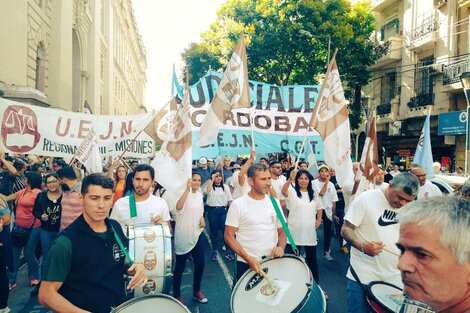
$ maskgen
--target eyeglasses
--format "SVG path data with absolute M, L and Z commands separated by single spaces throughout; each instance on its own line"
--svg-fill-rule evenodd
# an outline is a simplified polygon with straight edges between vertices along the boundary
M 54 180 L 52 181 L 46 181 L 46 185 L 51 184 L 59 183 L 58 182 L 58 180 Z

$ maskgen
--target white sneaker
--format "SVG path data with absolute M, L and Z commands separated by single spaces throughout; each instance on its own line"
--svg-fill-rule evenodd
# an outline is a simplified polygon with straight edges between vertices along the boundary
M 324 253 L 324 258 L 326 261 L 330 261 L 330 262 L 334 260 L 332 257 L 330 252 L 328 251 Z
M 7 307 L 3 309 L 0 309 L 0 313 L 9 313 L 11 311 L 9 307 Z
M 223 250 L 221 251 L 226 251 L 226 247 L 225 244 L 224 244 L 221 249 Z

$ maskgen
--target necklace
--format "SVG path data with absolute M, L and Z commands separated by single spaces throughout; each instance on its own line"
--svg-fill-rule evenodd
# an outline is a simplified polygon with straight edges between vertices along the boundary
M 47 195 L 50 200 L 55 204 L 56 204 L 58 199 L 61 197 L 62 193 L 59 193 L 57 197 L 52 197 L 51 198 L 52 194 L 48 192 L 48 194 Z

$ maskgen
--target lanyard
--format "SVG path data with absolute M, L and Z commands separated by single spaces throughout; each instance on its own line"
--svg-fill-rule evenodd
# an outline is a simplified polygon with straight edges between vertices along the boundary
M 135 263 L 134 260 L 132 260 L 122 242 L 116 232 L 112 224 L 112 223 L 110 224 L 115 238 L 117 242 L 124 254 L 130 265 L 132 265 Z
M 288 240 L 296 254 L 299 252 L 295 243 L 288 227 L 277 203 L 277 202 L 273 196 L 269 195 L 271 201 L 275 209 L 277 215 L 280 221 Z

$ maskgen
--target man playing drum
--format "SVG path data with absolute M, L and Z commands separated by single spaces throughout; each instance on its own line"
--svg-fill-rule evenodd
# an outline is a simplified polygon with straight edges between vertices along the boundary
M 247 172 L 249 185 L 251 189 L 248 193 L 233 201 L 227 215 L 224 237 L 225 241 L 237 255 L 236 281 L 250 268 L 258 274 L 262 269 L 260 262 L 261 259 L 268 256 L 277 257 L 283 257 L 287 239 L 272 203 L 268 195 L 271 187 L 271 176 L 268 167 L 258 164 L 249 167 Z M 279 207 L 280 207 L 279 201 L 276 200 Z
M 397 245 L 401 252 L 398 266 L 403 281 L 405 294 L 410 298 L 428 304 L 437 312 L 456 313 L 470 313 L 470 201 L 453 197 L 434 197 L 420 200 L 411 203 L 402 208 L 398 216 L 400 227 L 399 239 Z
M 55 312 L 86 312 L 109 313 L 112 307 L 118 306 L 126 300 L 124 274 L 128 264 L 121 246 L 127 246 L 128 242 L 118 223 L 107 218 L 113 199 L 113 180 L 101 174 L 92 174 L 84 178 L 81 190 L 83 201 L 83 212 L 53 243 L 47 256 L 45 269 L 39 291 L 39 302 L 43 305 Z M 132 289 L 147 282 L 144 265 L 140 263 L 134 263 L 127 269 L 127 273 L 134 276 L 129 283 L 128 288 Z
M 355 249 L 351 249 L 350 267 L 347 274 L 348 313 L 357 313 L 370 312 L 365 299 L 365 290 L 371 281 L 384 281 L 399 286 L 401 285 L 400 274 L 397 269 L 398 257 L 390 252 L 398 239 L 399 227 L 396 217 L 400 208 L 407 203 L 415 199 L 418 192 L 419 182 L 415 175 L 408 173 L 401 173 L 396 175 L 385 190 L 377 189 L 366 191 L 357 196 L 351 204 L 349 209 L 344 218 L 344 223 L 341 233 L 343 237 Z
M 165 200 L 150 193 L 150 189 L 154 180 L 155 172 L 153 167 L 147 164 L 139 164 L 136 168 L 134 172 L 135 173 L 132 181 L 135 191 L 136 217 L 131 218 L 130 203 L 130 195 L 117 200 L 111 213 L 110 218 L 119 222 L 125 232 L 128 225 L 136 225 L 144 223 L 151 223 L 158 224 L 167 223 L 168 227 L 171 229 L 169 210 L 167 203 Z

